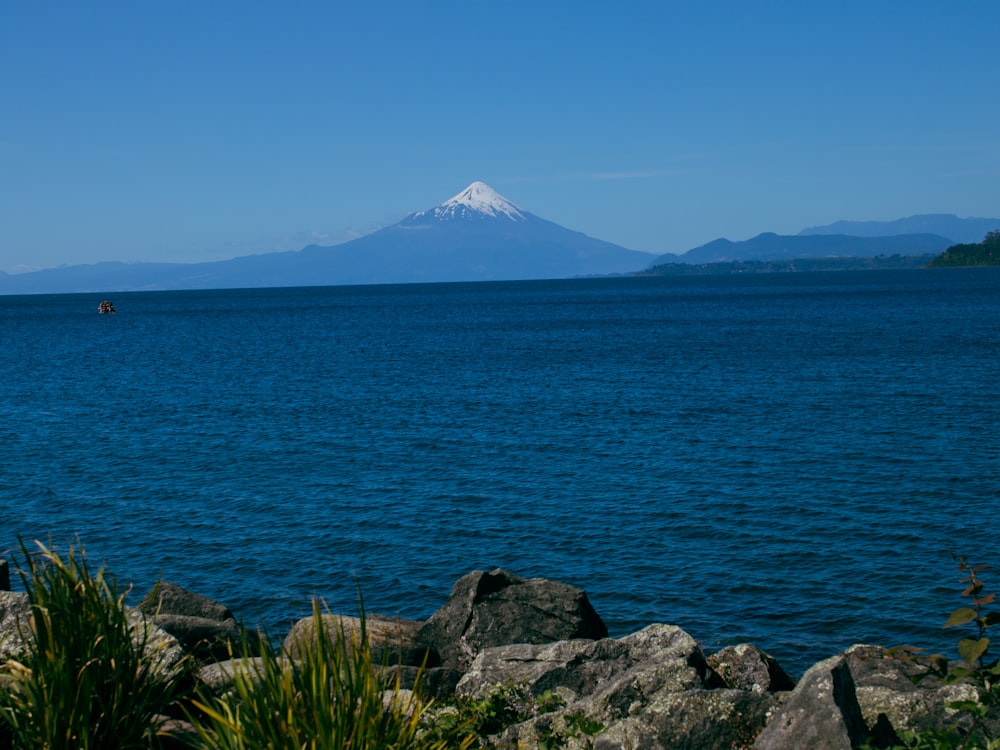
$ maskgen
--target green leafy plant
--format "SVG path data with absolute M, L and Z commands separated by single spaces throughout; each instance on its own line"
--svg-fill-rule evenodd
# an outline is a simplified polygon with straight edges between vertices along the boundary
M 155 718 L 165 713 L 178 696 L 180 665 L 166 649 L 152 642 L 149 621 L 125 608 L 125 592 L 120 592 L 114 579 L 102 570 L 91 573 L 82 550 L 70 546 L 65 556 L 36 541 L 38 553 L 34 555 L 21 543 L 26 565 L 19 570 L 30 604 L 31 624 L 21 623 L 28 651 L 22 661 L 10 660 L 1 669 L 6 685 L 0 693 L 0 713 L 16 748 L 41 748 L 47 750 L 131 749 L 151 747 L 157 732 Z
M 538 733 L 538 744 L 539 750 L 556 750 L 565 746 L 568 739 L 585 739 L 584 748 L 593 748 L 593 736 L 606 729 L 602 723 L 581 713 L 571 713 L 563 716 L 564 729 L 555 729 L 552 725 L 540 727 Z
M 341 625 L 329 630 L 318 603 L 313 603 L 313 641 L 299 643 L 295 660 L 269 648 L 267 638 L 261 635 L 259 644 L 245 643 L 241 657 L 234 661 L 232 689 L 220 696 L 202 690 L 189 717 L 197 735 L 190 740 L 192 747 L 208 750 L 306 749 L 364 750 L 370 748 L 421 749 L 467 747 L 470 742 L 453 733 L 441 738 L 425 732 L 421 721 L 428 704 L 421 698 L 419 682 L 415 691 L 401 690 L 399 676 L 386 677 L 387 672 L 372 660 L 362 614 L 360 633 L 347 633 Z M 261 654 L 255 659 L 249 655 L 255 651 Z
M 508 727 L 526 720 L 536 713 L 529 690 L 526 685 L 505 684 L 495 686 L 478 697 L 458 696 L 427 716 L 427 734 L 444 741 L 450 736 L 460 735 L 466 738 L 472 747 L 482 747 L 489 744 L 489 737 L 500 733 Z
M 493 746 L 496 736 L 511 726 L 560 709 L 565 706 L 565 701 L 558 693 L 548 690 L 533 698 L 529 687 L 525 684 L 508 683 L 492 687 L 479 697 L 458 697 L 428 715 L 428 732 L 442 738 L 456 734 L 470 738 L 473 747 Z
M 538 696 L 535 702 L 536 710 L 537 714 L 544 714 L 556 711 L 565 706 L 566 702 L 562 696 L 550 690 L 546 690 L 542 694 Z
M 952 669 L 956 677 L 980 675 L 986 675 L 986 685 L 990 686 L 996 680 L 990 680 L 989 676 L 1000 675 L 1000 671 L 995 666 L 991 669 L 985 669 L 984 658 L 990 646 L 990 640 L 986 635 L 989 628 L 1000 623 L 1000 612 L 987 612 L 984 607 L 995 602 L 995 593 L 984 594 L 984 583 L 978 573 L 990 567 L 986 565 L 970 566 L 964 558 L 958 560 L 960 572 L 965 573 L 962 583 L 967 584 L 962 596 L 970 599 L 971 606 L 960 607 L 953 612 L 945 624 L 945 628 L 960 626 L 972 623 L 976 629 L 974 636 L 962 638 L 958 643 L 958 655 L 965 661 L 967 666 Z
M 472 720 L 471 726 L 479 736 L 495 735 L 508 727 L 526 720 L 532 716 L 530 692 L 526 686 L 509 684 L 496 687 L 478 699 L 470 699 L 465 705 L 466 712 Z
M 981 742 L 982 747 L 992 750 L 1000 747 L 1000 739 L 993 736 L 989 728 L 988 719 L 1000 711 L 1000 664 L 996 659 L 989 663 L 986 659 L 991 642 L 987 635 L 991 627 L 1000 623 L 1000 612 L 986 610 L 986 606 L 995 603 L 995 594 L 984 592 L 984 582 L 979 574 L 989 566 L 985 565 L 972 566 L 963 558 L 957 558 L 958 569 L 965 576 L 962 581 L 966 586 L 961 595 L 969 600 L 969 606 L 960 607 L 953 612 L 945 624 L 946 628 L 972 625 L 974 633 L 958 640 L 958 653 L 965 664 L 950 667 L 946 677 L 947 682 L 967 680 L 977 688 L 979 699 L 951 702 L 948 706 L 973 719 L 967 736 L 968 742 L 958 747 L 976 747 L 969 742 Z
M 948 685 L 962 682 L 970 684 L 976 689 L 977 699 L 947 702 L 947 707 L 957 711 L 965 725 L 924 731 L 917 733 L 903 731 L 898 734 L 903 745 L 896 745 L 892 750 L 1000 750 L 1000 738 L 995 737 L 990 728 L 991 720 L 1000 720 L 1000 661 L 987 659 L 991 643 L 988 635 L 990 628 L 1000 623 L 1000 612 L 986 610 L 996 601 L 995 593 L 985 593 L 985 583 L 980 574 L 990 566 L 969 564 L 965 558 L 955 557 L 964 587 L 961 596 L 969 601 L 965 605 L 954 610 L 944 624 L 945 628 L 972 626 L 972 633 L 959 639 L 957 649 L 962 663 L 951 664 L 940 654 L 921 659 L 917 649 L 901 647 L 895 651 L 903 658 L 920 660 L 930 669 L 928 673 L 943 678 Z

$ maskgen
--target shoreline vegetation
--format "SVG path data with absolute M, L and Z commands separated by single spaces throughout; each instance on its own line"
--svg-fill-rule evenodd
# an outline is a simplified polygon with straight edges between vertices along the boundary
M 982 242 L 978 243 L 960 244 L 951 246 L 943 253 L 930 262 L 929 267 L 936 268 L 996 266 L 1000 265 L 1000 230 L 995 230 L 986 234 Z
M 718 275 L 843 271 L 912 269 L 931 268 L 962 268 L 1000 266 L 1000 230 L 988 232 L 981 243 L 968 243 L 952 245 L 941 254 L 904 255 L 896 254 L 871 257 L 823 257 L 792 259 L 758 260 L 739 260 L 694 264 L 680 262 L 659 264 L 632 275 L 637 276 L 663 276 Z
M 964 602 L 943 625 L 961 630 L 955 661 L 914 648 L 859 645 L 817 663 L 794 681 L 769 654 L 752 644 L 732 645 L 707 656 L 695 640 L 675 625 L 654 624 L 621 638 L 612 638 L 582 589 L 547 579 L 526 579 L 500 570 L 471 572 L 456 582 L 446 603 L 423 623 L 365 613 L 360 591 L 357 617 L 331 613 L 314 600 L 311 616 L 297 622 L 281 643 L 243 628 L 225 605 L 162 581 L 133 609 L 111 574 L 90 568 L 80 547 L 61 553 L 36 542 L 17 567 L 25 592 L 0 591 L 0 748 L 132 748 L 249 750 L 253 748 L 495 748 L 638 750 L 649 748 L 728 748 L 732 750 L 999 748 L 1000 744 L 1000 666 L 989 658 L 989 631 L 1000 619 L 982 576 L 987 567 L 957 560 Z
M 866 258 L 849 257 L 827 258 L 812 258 L 777 260 L 737 260 L 702 264 L 674 263 L 660 264 L 632 275 L 644 276 L 723 275 L 810 272 L 876 270 L 913 269 L 925 268 L 935 259 L 933 255 L 894 255 Z
M 735 260 L 694 264 L 679 262 L 657 264 L 632 276 L 677 276 L 755 274 L 809 272 L 911 269 L 932 268 L 958 268 L 1000 266 L 1000 229 L 987 233 L 982 242 L 952 245 L 940 254 L 902 255 L 898 254 L 869 257 L 820 257 L 789 259 L 757 260 Z

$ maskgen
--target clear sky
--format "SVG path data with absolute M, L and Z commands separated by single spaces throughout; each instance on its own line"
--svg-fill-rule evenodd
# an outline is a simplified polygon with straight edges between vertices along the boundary
M 741 240 L 765 231 L 787 233 L 840 219 L 888 220 L 921 213 L 1000 216 L 1000 61 L 996 49 L 1000 3 L 990 0 L 949 3 L 922 0 L 813 3 L 539 0 L 492 2 L 232 2 L 221 0 L 154 2 L 7 1 L 0 14 L 0 269 L 7 272 L 107 260 L 192 262 L 348 240 L 442 202 L 480 179 L 529 212 L 598 238 L 648 252 L 681 252 L 719 237 Z

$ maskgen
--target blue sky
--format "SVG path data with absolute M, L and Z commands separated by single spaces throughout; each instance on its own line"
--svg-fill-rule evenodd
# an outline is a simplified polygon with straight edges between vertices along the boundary
M 344 241 L 433 206 L 480 179 L 529 212 L 596 237 L 648 252 L 681 252 L 719 237 L 741 240 L 765 231 L 787 233 L 840 219 L 887 220 L 927 212 L 1000 216 L 1000 66 L 993 43 L 1000 21 L 1000 2 L 875 2 L 801 3 L 737 2 L 378 2 L 5 2 L 0 27 L 0 269 L 7 272 L 105 260 L 189 262 Z

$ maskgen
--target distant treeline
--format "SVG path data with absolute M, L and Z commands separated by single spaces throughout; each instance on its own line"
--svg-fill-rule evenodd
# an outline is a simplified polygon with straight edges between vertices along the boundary
M 993 266 L 1000 265 L 1000 230 L 988 232 L 981 243 L 957 244 L 950 247 L 930 263 L 928 267 L 958 267 L 981 266 Z
M 930 255 L 902 255 L 896 254 L 891 256 L 810 258 L 791 260 L 739 260 L 700 264 L 676 263 L 659 264 L 636 274 L 642 276 L 667 275 L 717 275 L 792 272 L 898 269 L 926 267 L 936 256 Z

